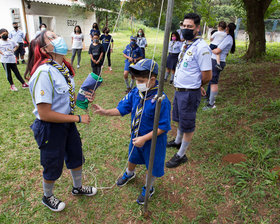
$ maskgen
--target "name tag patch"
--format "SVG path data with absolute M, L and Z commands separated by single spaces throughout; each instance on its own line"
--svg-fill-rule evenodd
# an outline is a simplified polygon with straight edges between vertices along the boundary
M 187 67 L 188 65 L 188 63 L 186 62 L 184 62 L 183 67 Z

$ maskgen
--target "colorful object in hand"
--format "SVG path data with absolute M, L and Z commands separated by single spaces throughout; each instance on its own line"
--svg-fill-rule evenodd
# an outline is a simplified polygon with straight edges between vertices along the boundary
M 103 79 L 97 75 L 93 73 L 90 73 L 86 79 L 83 83 L 80 89 L 79 90 L 79 94 L 78 92 L 76 104 L 79 108 L 83 109 L 87 109 L 89 101 L 88 100 L 85 96 L 85 91 L 91 92 L 89 91 L 92 90 L 96 91 L 96 90 L 100 85 L 103 81 Z

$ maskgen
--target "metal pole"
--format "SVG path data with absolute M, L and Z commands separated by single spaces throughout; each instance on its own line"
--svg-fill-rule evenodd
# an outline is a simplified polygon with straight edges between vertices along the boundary
M 161 71 L 159 79 L 158 98 L 155 111 L 155 115 L 153 127 L 153 133 L 151 146 L 150 157 L 149 161 L 148 174 L 146 190 L 144 206 L 144 215 L 148 217 L 148 203 L 149 193 L 151 185 L 152 173 L 154 161 L 155 154 L 155 150 L 157 138 L 157 133 L 160 115 L 161 104 L 162 98 L 165 71 L 166 67 L 167 56 L 169 40 L 170 30 L 171 32 L 172 17 L 174 4 L 174 0 L 168 0 L 168 4 L 167 9 L 165 27 L 164 40 L 163 47 L 161 63 Z

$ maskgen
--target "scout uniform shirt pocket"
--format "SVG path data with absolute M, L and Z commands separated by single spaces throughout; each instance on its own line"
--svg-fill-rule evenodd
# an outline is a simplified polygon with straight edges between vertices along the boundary
M 59 101 L 62 103 L 67 103 L 69 100 L 69 86 L 65 83 L 63 84 L 61 84 L 54 86 L 54 88 L 56 92 L 57 94 L 58 92 Z

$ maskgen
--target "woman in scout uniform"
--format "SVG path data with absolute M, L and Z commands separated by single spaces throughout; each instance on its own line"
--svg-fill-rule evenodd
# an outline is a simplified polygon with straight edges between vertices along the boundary
M 93 187 L 88 187 L 82 186 L 82 165 L 84 161 L 80 136 L 75 124 L 75 122 L 88 124 L 91 118 L 87 115 L 74 115 L 75 100 L 74 89 L 75 87 L 73 78 L 74 72 L 70 64 L 63 58 L 67 53 L 67 46 L 64 40 L 53 32 L 47 31 L 43 31 L 38 37 L 31 42 L 29 52 L 29 57 L 26 74 L 30 74 L 30 91 L 35 109 L 33 112 L 37 118 L 31 126 L 40 150 L 41 165 L 43 166 L 43 185 L 44 195 L 41 202 L 53 211 L 60 211 L 64 209 L 65 203 L 56 198 L 53 193 L 54 182 L 61 176 L 63 168 L 64 160 L 68 169 L 70 169 L 73 179 L 73 184 L 72 195 L 81 195 L 92 196 L 98 191 Z M 94 98 L 88 93 L 88 98 L 91 102 Z
M 143 29 L 139 29 L 137 35 L 137 44 L 141 49 L 143 54 L 143 58 L 145 58 L 145 49 L 147 46 L 147 41 L 145 37 L 145 35 Z
M 170 84 L 174 83 L 173 82 L 175 72 L 176 68 L 176 65 L 178 61 L 178 57 L 182 47 L 182 42 L 180 41 L 180 37 L 177 31 L 175 31 L 171 33 L 171 35 L 169 45 L 169 54 L 167 58 L 166 71 L 165 77 L 165 81 L 167 81 L 169 75 L 171 70 L 172 76 L 171 74 Z

